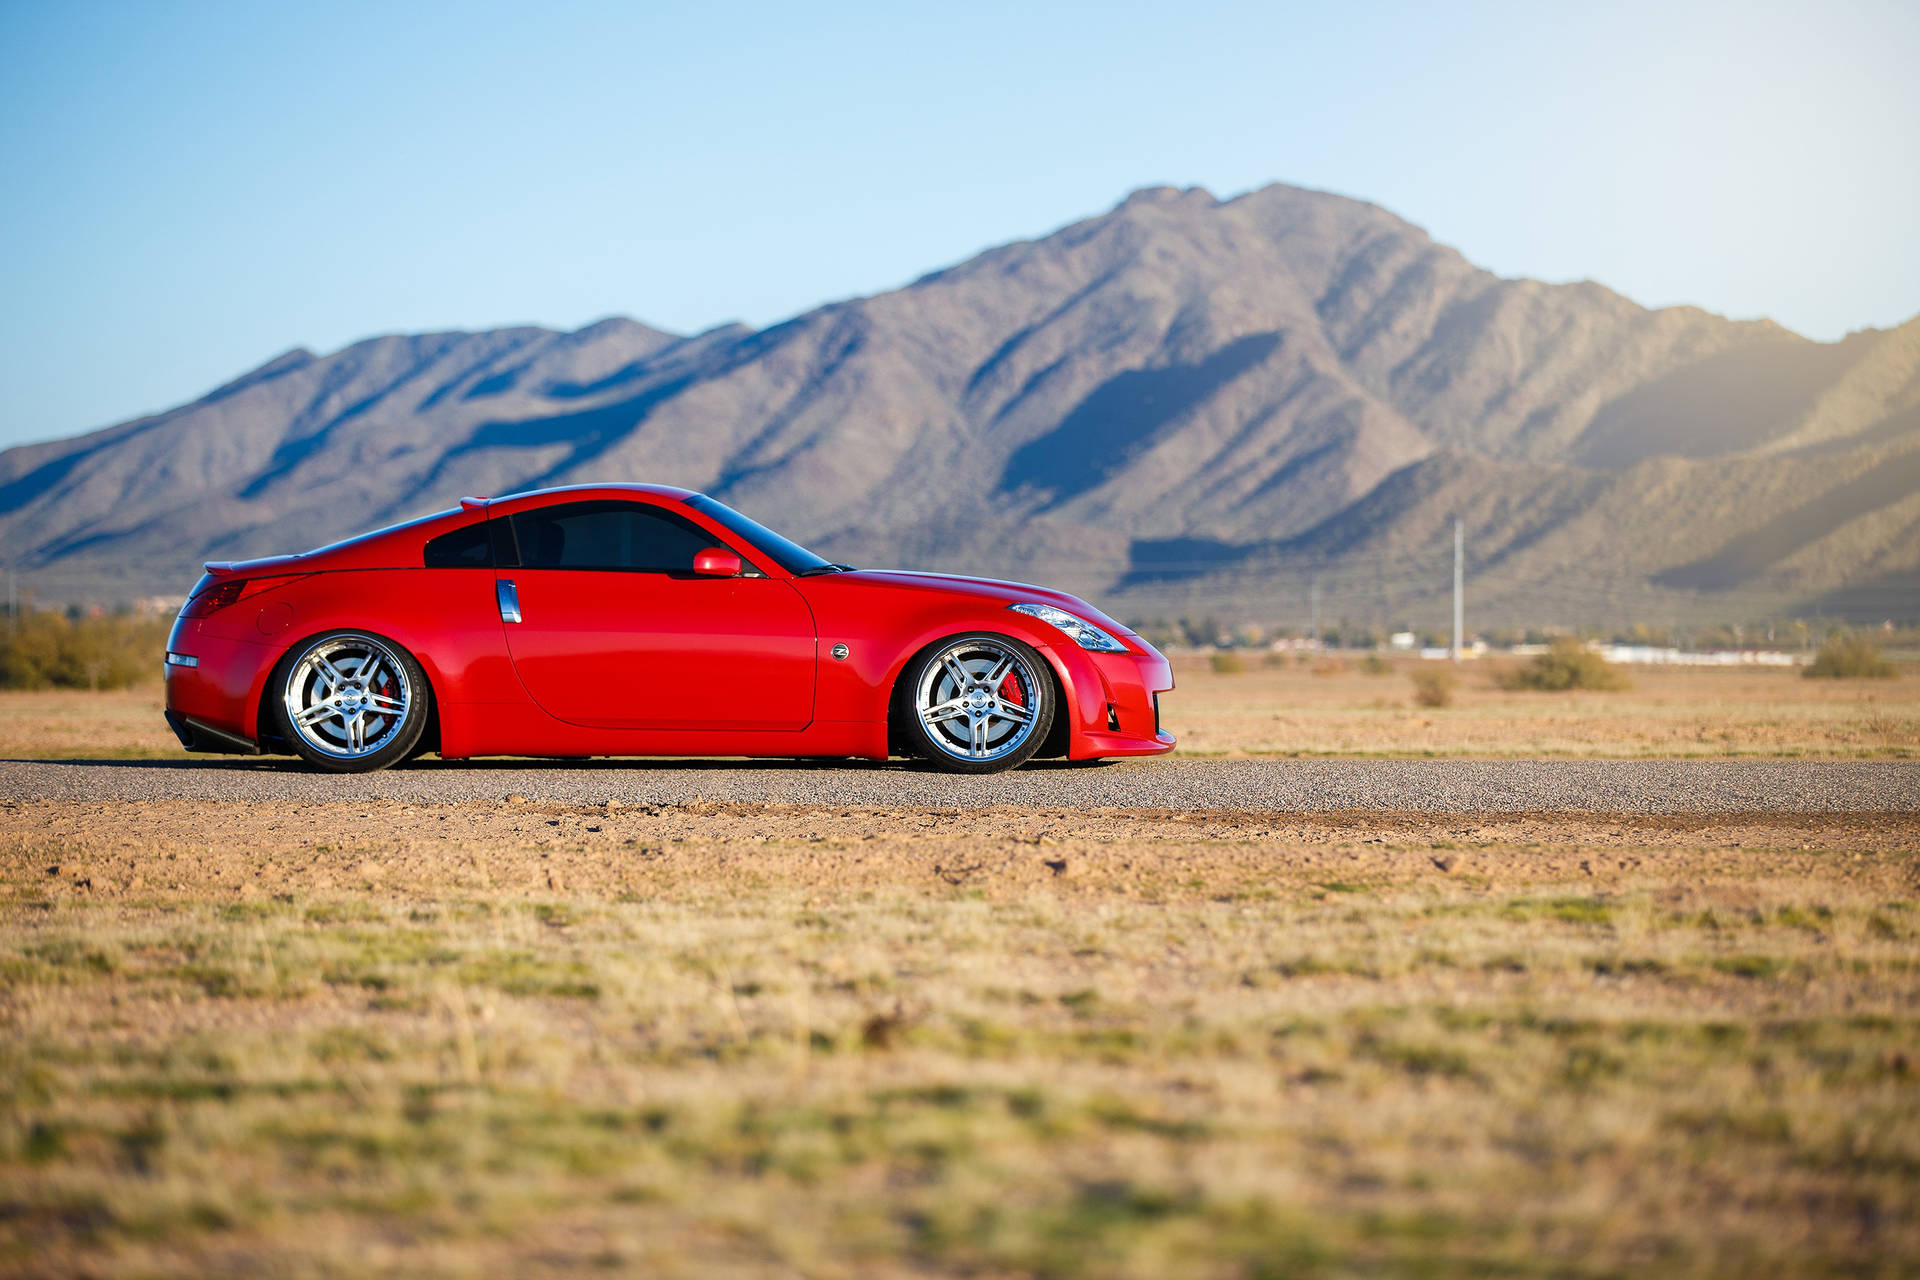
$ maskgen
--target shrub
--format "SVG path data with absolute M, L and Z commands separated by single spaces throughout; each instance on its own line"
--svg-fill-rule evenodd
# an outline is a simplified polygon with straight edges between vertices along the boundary
M 170 619 L 112 616 L 72 618 L 60 613 L 29 610 L 12 619 L 6 630 L 0 630 L 0 688 L 17 689 L 74 688 L 110 689 L 126 687 L 159 676 Z
M 1459 680 L 1454 672 L 1445 668 L 1422 667 L 1414 670 L 1410 673 L 1414 688 L 1414 701 L 1422 707 L 1436 708 L 1450 706 Z
M 1864 639 L 1844 636 L 1829 639 L 1803 674 L 1807 678 L 1855 679 L 1864 678 L 1891 678 L 1898 674 L 1893 664 L 1882 657 L 1879 648 Z
M 1630 686 L 1624 674 L 1572 637 L 1560 637 L 1553 641 L 1548 652 L 1536 656 L 1526 664 L 1502 677 L 1500 683 L 1507 689 L 1550 691 L 1589 690 L 1623 690 Z
M 1216 674 L 1227 675 L 1244 673 L 1247 669 L 1245 659 L 1238 653 L 1230 651 L 1217 651 L 1210 655 L 1210 666 Z
M 1369 676 L 1377 676 L 1390 674 L 1393 666 L 1377 653 L 1369 653 L 1360 663 L 1360 670 Z

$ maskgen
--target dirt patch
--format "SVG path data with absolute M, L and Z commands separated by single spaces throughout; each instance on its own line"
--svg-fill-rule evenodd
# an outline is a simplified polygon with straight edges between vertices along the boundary
M 1902 1272 L 1920 1261 L 1920 816 L 1608 817 L 916 809 L 753 805 L 200 804 L 160 802 L 0 807 L 0 1271 L 17 1274 L 454 1274 L 1243 1276 L 1356 1274 Z
M 1626 876 L 1658 852 L 1665 877 L 1737 872 L 1764 856 L 1772 873 L 1784 873 L 1849 850 L 1911 854 L 1920 844 L 1920 818 L 1914 815 L 1600 816 L 1333 813 L 1303 816 L 1221 811 L 912 810 L 715 803 L 680 805 L 418 805 L 387 802 L 223 806 L 159 801 L 126 805 L 0 805 L 6 828 L 17 844 L 40 840 L 66 862 L 53 884 L 111 897 L 157 888 L 199 894 L 264 894 L 364 889 L 385 894 L 440 893 L 450 886 L 613 895 L 694 883 L 721 885 L 738 878 L 823 892 L 877 886 L 901 889 L 963 884 L 1013 893 L 1040 883 L 1068 892 L 1151 892 L 1184 898 L 1341 867 L 1384 877 L 1515 872 L 1533 880 L 1575 874 L 1603 883 Z

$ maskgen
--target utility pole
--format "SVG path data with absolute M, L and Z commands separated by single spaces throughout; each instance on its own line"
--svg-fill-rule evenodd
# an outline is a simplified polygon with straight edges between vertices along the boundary
M 1311 647 L 1317 650 L 1320 646 L 1319 599 L 1319 577 L 1316 571 L 1312 576 L 1310 586 Z
M 1457 517 L 1454 523 L 1453 620 L 1452 635 L 1452 659 L 1456 664 L 1461 661 L 1463 641 L 1463 524 Z

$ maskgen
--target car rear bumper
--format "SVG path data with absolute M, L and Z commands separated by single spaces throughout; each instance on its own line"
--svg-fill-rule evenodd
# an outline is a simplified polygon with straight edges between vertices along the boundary
M 196 658 L 196 666 L 164 665 L 166 721 L 189 751 L 258 752 L 258 725 L 254 712 L 267 673 L 280 652 L 277 647 L 206 634 L 192 619 L 181 619 L 169 640 L 168 651 Z

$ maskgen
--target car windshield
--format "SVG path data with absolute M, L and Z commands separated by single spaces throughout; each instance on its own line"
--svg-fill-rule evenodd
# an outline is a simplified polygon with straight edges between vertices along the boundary
M 717 522 L 769 557 L 790 574 L 807 575 L 846 569 L 848 566 L 836 565 L 729 507 L 703 494 L 697 494 L 686 500 L 686 505 Z

